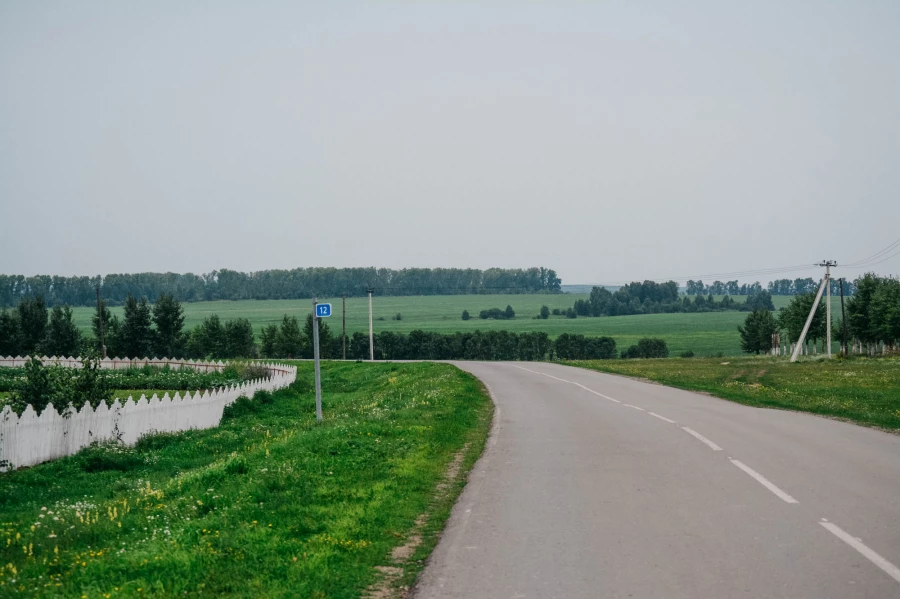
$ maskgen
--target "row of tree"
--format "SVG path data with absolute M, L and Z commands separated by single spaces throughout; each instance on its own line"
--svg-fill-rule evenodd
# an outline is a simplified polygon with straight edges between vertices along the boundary
M 811 278 L 798 278 L 796 279 L 782 279 L 771 281 L 768 285 L 768 291 L 773 295 L 798 295 L 810 293 L 816 293 L 820 285 L 820 281 L 815 280 Z M 832 279 L 830 282 L 830 288 L 831 294 L 837 296 L 841 294 L 841 288 L 843 285 L 843 294 L 846 296 L 854 295 L 857 290 L 855 282 L 848 281 L 841 279 Z
M 49 305 L 87 306 L 96 303 L 96 288 L 100 286 L 102 295 L 110 305 L 123 305 L 128 296 L 145 297 L 152 301 L 165 295 L 183 302 L 222 300 L 311 298 L 315 295 L 335 297 L 345 293 L 349 296 L 364 296 L 369 285 L 382 295 L 427 295 L 560 292 L 561 280 L 553 269 L 538 267 L 523 269 L 472 269 L 414 268 L 398 270 L 372 267 L 368 268 L 300 268 L 288 270 L 267 270 L 247 273 L 225 269 L 204 274 L 145 273 L 66 277 L 46 275 L 27 277 L 20 275 L 0 275 L 0 307 L 14 307 L 21 298 L 41 295 Z
M 762 286 L 758 281 L 750 284 L 741 284 L 736 280 L 724 282 L 718 280 L 709 285 L 704 284 L 702 280 L 687 280 L 685 291 L 687 295 L 722 295 L 741 296 L 752 295 L 763 290 Z
M 855 293 L 846 300 L 846 329 L 848 338 L 865 344 L 882 343 L 888 346 L 896 346 L 900 340 L 900 280 L 888 277 L 880 277 L 872 273 L 868 273 L 852 282 Z M 784 333 L 789 344 L 797 342 L 815 302 L 815 291 L 794 296 L 788 306 L 780 310 L 777 316 L 766 310 L 757 310 L 750 314 L 739 330 L 743 351 L 750 353 L 765 353 L 772 348 L 772 334 Z M 827 317 L 825 304 L 821 299 L 815 309 L 806 338 L 807 343 L 816 344 L 827 337 Z M 832 320 L 832 337 L 836 342 L 842 339 L 844 331 L 843 316 L 834 313 Z
M 750 311 L 760 308 L 774 310 L 771 294 L 767 291 L 760 289 L 747 296 L 743 302 L 737 302 L 728 295 L 717 301 L 713 295 L 679 296 L 677 284 L 673 282 L 662 284 L 649 281 L 642 283 L 632 283 L 612 292 L 604 287 L 593 287 L 587 300 L 576 300 L 573 307 L 565 313 L 571 319 L 580 316 L 615 316 L 641 314 L 738 310 Z

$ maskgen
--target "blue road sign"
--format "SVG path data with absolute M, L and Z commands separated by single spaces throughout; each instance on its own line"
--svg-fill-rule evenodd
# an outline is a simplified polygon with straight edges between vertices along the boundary
M 332 313 L 332 307 L 330 303 L 316 303 L 316 316 L 322 318 L 326 317 L 330 317 Z

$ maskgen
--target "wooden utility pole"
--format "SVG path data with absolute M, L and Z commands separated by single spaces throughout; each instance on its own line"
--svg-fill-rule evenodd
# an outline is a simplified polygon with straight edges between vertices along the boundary
M 105 336 L 103 316 L 103 311 L 100 294 L 100 287 L 98 283 L 96 287 L 97 309 L 99 326 L 100 342 L 102 358 L 107 360 L 107 352 L 105 342 Z
M 342 295 L 342 359 L 346 361 L 346 295 L 344 292 Z
M 842 353 L 844 356 L 848 356 L 850 352 L 849 352 L 847 336 L 847 326 L 844 302 L 844 279 L 840 278 L 840 289 L 842 313 Z
M 374 346 L 373 323 L 372 296 L 374 289 L 371 285 L 367 289 L 369 304 L 369 341 L 370 357 L 370 361 L 374 361 Z

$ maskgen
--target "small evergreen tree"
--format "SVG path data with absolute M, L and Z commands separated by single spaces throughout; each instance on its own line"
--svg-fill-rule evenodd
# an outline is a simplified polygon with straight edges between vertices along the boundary
M 277 337 L 275 344 L 275 352 L 278 357 L 289 358 L 300 357 L 303 351 L 304 339 L 297 318 L 293 316 L 284 315 Z
M 72 309 L 68 306 L 56 306 L 51 310 L 46 339 L 42 345 L 42 352 L 49 356 L 66 357 L 79 355 L 82 342 L 82 336 L 80 331 L 74 323 Z
M 741 349 L 746 353 L 754 353 L 756 354 L 765 353 L 771 348 L 772 340 L 772 335 L 778 330 L 778 326 L 774 317 L 770 311 L 765 309 L 757 309 L 750 313 L 747 317 L 743 326 L 737 326 L 741 337 Z
M 124 319 L 119 332 L 119 341 L 124 357 L 133 358 L 140 358 L 149 357 L 153 349 L 153 331 L 151 327 L 151 308 L 144 297 L 139 301 L 129 294 L 124 305 Z
M 549 306 L 543 305 L 540 310 L 540 318 L 543 319 L 548 319 L 550 315 L 550 311 L 548 307 Z
M 466 321 L 470 319 L 470 312 L 469 314 L 468 310 L 464 309 L 462 313 L 462 320 Z
M 0 312 L 0 356 L 18 356 L 21 352 L 20 328 L 17 313 L 2 309 Z
M 103 352 L 102 344 L 106 344 L 108 357 L 118 355 L 112 351 L 111 331 L 113 318 L 105 300 L 101 299 L 98 305 L 95 307 L 94 314 L 91 319 L 91 326 L 94 337 L 95 348 L 98 354 L 102 356 Z M 116 332 L 118 332 L 119 323 L 116 318 Z
M 263 358 L 271 358 L 278 357 L 276 353 L 276 347 L 279 330 L 277 325 L 272 324 L 265 327 L 261 330 L 260 341 L 260 353 Z
M 32 355 L 39 351 L 41 342 L 45 341 L 48 318 L 48 310 L 42 296 L 38 295 L 30 298 L 22 298 L 17 307 L 20 337 L 20 349 L 22 355 Z
M 225 331 L 218 314 L 212 314 L 191 331 L 188 343 L 188 353 L 195 358 L 208 358 L 220 359 L 226 356 L 226 346 Z
M 515 312 L 511 306 L 512 305 L 507 305 L 506 309 L 505 310 L 504 315 L 506 319 L 514 319 L 515 317 Z
M 227 321 L 224 328 L 225 348 L 224 353 L 224 357 L 231 358 L 252 358 L 256 356 L 256 348 L 252 326 L 248 319 L 243 318 Z
M 323 319 L 319 319 L 319 346 L 321 358 L 328 358 L 332 357 L 331 350 L 334 344 L 333 340 L 333 336 L 328 325 Z M 313 358 L 313 313 L 308 313 L 304 328 L 304 357 L 309 358 Z
M 185 336 L 183 331 L 184 319 L 184 310 L 180 303 L 171 295 L 162 295 L 157 298 L 153 308 L 153 320 L 156 330 L 154 348 L 156 356 L 169 358 L 180 357 L 184 351 Z

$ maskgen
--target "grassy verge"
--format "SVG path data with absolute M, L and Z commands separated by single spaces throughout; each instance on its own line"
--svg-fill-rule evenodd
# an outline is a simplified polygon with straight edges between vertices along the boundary
M 900 359 L 809 360 L 792 364 L 784 358 L 758 357 L 742 357 L 723 359 L 675 359 L 641 360 L 573 361 L 571 365 L 651 380 L 682 389 L 707 392 L 718 397 L 749 405 L 802 411 L 846 419 L 860 424 L 900 430 Z
M 436 502 L 435 491 L 452 459 L 465 447 L 464 468 L 470 467 L 482 449 L 491 421 L 491 402 L 476 379 L 447 365 L 330 363 L 323 365 L 324 424 L 315 424 L 310 363 L 302 363 L 296 385 L 266 398 L 238 402 L 218 429 L 145 437 L 133 448 L 92 446 L 75 456 L 0 476 L 0 596 L 73 597 L 165 597 L 180 596 L 297 597 L 357 597 L 378 578 L 377 565 L 403 568 L 402 583 L 410 583 L 432 548 L 463 482 L 457 480 Z M 398 565 L 389 557 L 421 515 L 428 516 L 422 543 L 411 558 Z

